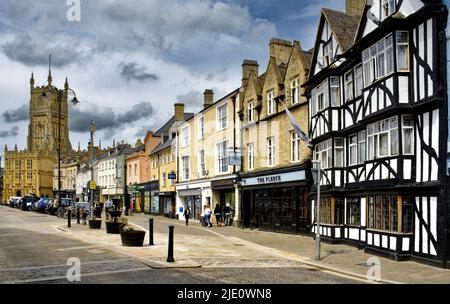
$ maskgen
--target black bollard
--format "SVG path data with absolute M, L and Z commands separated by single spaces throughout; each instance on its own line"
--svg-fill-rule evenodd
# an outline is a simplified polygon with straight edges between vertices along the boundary
M 175 262 L 173 255 L 174 247 L 174 226 L 172 225 L 170 226 L 169 227 L 169 238 L 168 251 L 168 255 L 167 262 L 171 263 Z
M 149 220 L 149 246 L 153 246 L 154 245 L 153 238 L 153 226 L 154 220 L 155 219 L 151 218 Z
M 77 224 L 80 224 L 80 207 L 78 207 L 77 210 Z
M 69 208 L 68 213 L 68 226 L 70 229 L 71 225 L 71 211 Z

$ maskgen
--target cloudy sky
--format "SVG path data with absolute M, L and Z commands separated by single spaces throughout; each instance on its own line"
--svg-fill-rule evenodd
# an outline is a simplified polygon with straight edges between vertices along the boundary
M 42 85 L 46 82 L 48 71 L 48 55 L 52 53 L 53 77 L 55 86 L 62 87 L 67 75 L 70 87 L 76 91 L 81 103 L 70 110 L 71 143 L 75 149 L 80 141 L 82 148 L 86 147 L 89 136 L 87 132 L 89 120 L 94 119 L 97 123 L 96 143 L 100 138 L 103 145 L 111 144 L 113 140 L 133 142 L 138 138 L 142 138 L 147 130 L 156 129 L 173 114 L 173 105 L 176 101 L 185 103 L 188 111 L 194 112 L 200 109 L 202 102 L 202 92 L 208 88 L 214 89 L 216 99 L 239 87 L 241 76 L 241 64 L 243 59 L 259 60 L 261 70 L 266 69 L 269 38 L 276 37 L 291 40 L 299 40 L 305 49 L 312 48 L 321 6 L 344 10 L 344 0 L 289 0 L 281 1 L 257 0 L 101 0 L 81 0 L 81 21 L 72 23 L 67 19 L 68 4 L 73 0 L 0 0 L 0 152 L 3 153 L 4 144 L 24 148 L 26 144 L 30 74 L 34 72 L 36 85 Z

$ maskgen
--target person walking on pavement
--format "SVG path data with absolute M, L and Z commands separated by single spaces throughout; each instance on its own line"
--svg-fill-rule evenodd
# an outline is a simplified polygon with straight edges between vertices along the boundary
M 109 215 L 109 211 L 112 206 L 112 203 L 110 199 L 108 199 L 105 204 L 105 212 L 106 220 L 108 220 Z
M 211 210 L 209 205 L 206 205 L 205 208 L 205 219 L 207 226 L 208 227 L 212 227 L 211 221 L 210 221 L 212 213 L 212 210 Z
M 186 222 L 186 226 L 188 226 L 188 224 L 190 216 L 190 211 L 189 207 L 186 207 L 186 208 L 183 214 L 185 218 Z
M 231 208 L 228 202 L 224 208 L 225 222 L 226 227 L 227 226 L 230 226 L 231 218 Z
M 220 205 L 218 204 L 216 204 L 216 206 L 214 210 L 214 214 L 216 219 L 217 224 L 220 228 L 222 220 L 221 219 L 222 215 L 222 211 Z

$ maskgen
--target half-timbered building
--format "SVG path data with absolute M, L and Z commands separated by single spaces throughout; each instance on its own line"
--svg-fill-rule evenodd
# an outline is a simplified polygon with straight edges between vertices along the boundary
M 397 259 L 415 258 L 444 265 L 448 255 L 448 210 L 446 171 L 446 148 L 447 121 L 445 51 L 445 29 L 447 9 L 437 1 L 401 0 L 374 0 L 368 2 L 362 14 L 352 15 L 327 9 L 322 10 L 311 67 L 309 80 L 305 85 L 310 104 L 310 123 L 309 130 L 314 146 L 313 158 L 320 161 L 323 172 L 321 184 L 322 197 L 320 204 L 320 233 L 327 241 L 353 243 L 371 252 Z M 316 190 L 309 195 L 312 205 L 312 215 L 316 224 L 315 213 Z M 317 226 L 313 225 L 312 231 L 316 233 Z

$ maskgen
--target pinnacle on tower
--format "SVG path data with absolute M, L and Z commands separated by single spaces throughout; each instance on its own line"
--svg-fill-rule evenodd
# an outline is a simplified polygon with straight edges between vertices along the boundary
M 48 82 L 48 83 L 49 88 L 52 84 L 52 80 L 51 69 L 51 53 L 49 56 L 49 67 Z
M 30 81 L 30 85 L 31 89 L 34 89 L 35 82 L 34 77 L 34 73 L 32 73 L 31 76 Z
M 69 88 L 68 80 L 66 76 L 64 87 L 67 92 Z

